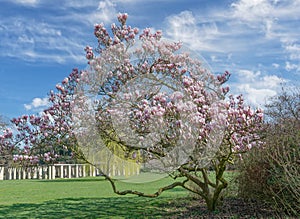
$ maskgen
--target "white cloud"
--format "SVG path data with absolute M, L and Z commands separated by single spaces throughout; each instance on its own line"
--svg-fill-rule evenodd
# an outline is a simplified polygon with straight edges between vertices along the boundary
M 274 39 L 279 41 L 291 60 L 296 60 L 300 61 L 300 42 L 299 44 L 300 32 L 297 31 L 299 24 L 298 22 L 300 18 L 300 0 L 254 0 L 250 1 L 246 0 L 239 0 L 231 4 L 233 17 L 237 23 L 242 23 L 247 25 L 254 29 L 262 31 L 265 35 L 266 39 Z
M 188 11 L 184 11 L 178 14 L 172 15 L 166 18 L 166 30 L 167 36 L 177 41 L 181 41 L 192 48 L 197 50 L 204 51 L 220 51 L 220 49 L 210 42 L 217 37 L 220 33 L 217 26 L 215 22 L 206 23 L 202 23 L 196 19 L 192 12 Z
M 242 78 L 248 82 L 254 82 L 261 74 L 261 72 L 259 71 L 255 72 L 248 70 L 240 70 L 238 73 L 239 77 Z
M 231 18 L 236 22 L 245 24 L 250 27 L 255 29 L 259 29 L 260 31 L 264 32 L 266 38 L 270 38 L 274 37 L 273 29 L 276 24 L 277 19 L 275 10 L 277 10 L 277 5 L 278 1 L 270 0 L 239 0 L 231 4 L 232 14 Z
M 81 22 L 89 26 L 102 22 L 109 24 L 112 20 L 116 18 L 118 11 L 117 13 L 116 6 L 117 8 L 115 1 L 106 0 L 98 1 L 93 0 L 81 1 L 74 0 L 72 1 L 66 1 L 64 4 L 65 10 L 69 10 L 73 8 L 79 9 L 84 12 L 83 13 L 77 12 L 73 13 L 66 18 L 72 21 L 76 20 Z
M 64 1 L 63 3 L 64 7 L 69 8 L 78 8 L 82 9 L 86 7 L 92 7 L 96 5 L 98 1 L 92 0 L 86 0 L 82 1 L 74 0 L 67 0 L 69 1 Z
M 245 21 L 251 23 L 265 21 L 265 19 L 272 16 L 274 9 L 274 1 L 266 0 L 250 0 L 252 1 L 246 0 L 239 0 L 239 1 L 232 3 L 231 6 L 234 10 L 233 11 L 233 17 L 242 21 Z
M 49 105 L 49 102 L 47 97 L 43 98 L 34 98 L 30 104 L 24 104 L 25 109 L 28 110 L 34 110 L 39 109 L 41 108 Z
M 214 55 L 211 55 L 210 58 L 212 62 L 222 62 L 222 58 L 221 60 L 218 56 Z
M 105 1 L 100 1 L 98 5 L 97 11 L 88 16 L 88 20 L 89 19 L 91 23 L 96 24 L 94 23 L 98 23 L 101 21 L 106 23 L 110 22 L 114 19 L 115 19 L 117 15 L 116 4 L 109 0 L 103 0 Z
M 300 32 L 298 31 L 300 15 L 300 0 L 234 0 L 232 4 L 227 8 L 216 7 L 215 9 L 210 8 L 206 11 L 183 11 L 177 14 L 170 15 L 166 18 L 165 29 L 168 37 L 175 40 L 181 40 L 186 45 L 204 54 L 206 54 L 214 69 L 219 71 L 228 70 L 233 72 L 237 69 L 253 69 L 253 67 L 264 72 L 276 71 L 276 74 L 280 75 L 286 70 L 293 70 L 300 71 Z M 262 75 L 253 75 L 254 79 L 265 77 Z M 290 64 L 286 64 L 287 60 Z M 250 77 L 251 75 L 245 75 Z
M 255 88 L 250 86 L 252 85 L 248 84 L 242 84 L 237 88 L 241 91 L 243 91 L 245 97 L 245 101 L 252 105 L 256 107 L 263 107 L 265 103 L 266 103 L 268 98 L 273 96 L 277 94 L 278 93 L 274 90 L 273 90 L 266 88 Z
M 23 43 L 34 44 L 35 42 L 33 38 L 28 36 L 24 34 L 20 36 L 19 36 L 17 41 L 19 42 L 17 43 Z
M 39 2 L 39 0 L 13 0 L 13 2 L 17 4 L 21 4 L 30 6 L 34 6 L 38 4 Z
M 86 0 L 82 1 L 76 0 L 68 0 L 63 2 L 64 7 L 70 8 L 74 8 L 83 9 L 88 7 L 92 7 L 97 8 L 97 5 L 99 10 L 99 6 L 102 7 L 104 6 L 106 8 L 108 5 L 115 6 L 116 3 L 133 3 L 140 2 L 140 0 L 99 0 Z
M 82 64 L 87 63 L 84 51 L 85 46 L 91 42 L 93 24 L 101 22 L 105 22 L 107 26 L 117 15 L 116 6 L 112 1 L 106 0 L 101 1 L 91 0 L 85 1 L 66 1 L 62 3 L 62 7 L 59 10 L 65 9 L 65 13 L 60 16 L 53 16 L 53 14 L 45 14 L 46 19 L 36 19 L 33 17 L 28 18 L 26 15 L 21 14 L 10 17 L 3 17 L 0 23 L 0 35 L 1 33 L 0 44 L 1 56 L 16 58 L 31 62 L 31 61 L 64 63 L 69 62 L 76 64 Z M 26 1 L 27 4 L 32 3 L 38 3 L 42 6 L 46 6 L 51 3 L 44 1 L 32 1 Z M 25 5 L 25 0 L 18 0 L 23 2 Z M 80 8 L 83 10 L 74 10 L 74 8 L 78 9 Z M 84 7 L 91 7 L 91 9 Z M 91 31 L 89 33 L 87 29 Z
M 243 94 L 246 102 L 253 106 L 258 107 L 263 107 L 268 99 L 270 97 L 276 95 L 281 86 L 286 80 L 275 75 L 264 75 L 259 71 L 254 72 L 250 70 L 240 70 L 237 74 L 236 82 L 231 83 L 232 93 L 237 94 Z
M 288 61 L 287 60 L 285 67 L 286 70 L 289 71 L 296 70 L 300 70 L 300 66 L 299 66 L 295 64 L 293 64 Z
M 300 61 L 300 43 L 298 43 L 294 41 L 288 41 L 284 43 L 284 48 L 288 54 L 290 54 L 289 58 L 292 60 L 296 60 Z
M 0 37 L 0 47 L 2 52 L 0 56 L 13 57 L 29 61 L 53 62 L 62 63 L 69 61 L 80 63 L 85 63 L 84 53 L 83 49 L 87 43 L 80 31 L 70 28 L 67 32 L 65 29 L 60 23 L 47 23 L 32 19 L 24 19 L 21 17 L 15 17 L 2 20 L 3 32 L 0 28 L 1 39 Z

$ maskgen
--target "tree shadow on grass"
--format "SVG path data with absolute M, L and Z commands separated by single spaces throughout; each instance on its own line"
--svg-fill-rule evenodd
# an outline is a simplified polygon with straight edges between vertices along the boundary
M 139 197 L 113 197 L 109 198 L 73 198 L 59 199 L 38 204 L 15 204 L 8 206 L 0 206 L 0 218 L 73 218 L 144 218 L 169 218 L 176 215 L 176 212 L 171 212 L 167 209 L 162 208 L 161 203 L 166 201 L 167 203 L 172 199 L 168 198 L 163 198 L 151 199 Z
M 185 197 L 179 198 L 161 197 L 153 199 L 138 197 L 126 196 L 128 197 L 120 196 L 119 197 L 101 198 L 72 198 L 58 199 L 37 204 L 15 204 L 8 206 L 0 206 L 0 218 L 9 218 L 13 219 L 26 218 L 53 218 L 57 219 L 64 218 L 78 218 L 82 219 L 86 218 L 90 219 L 97 218 L 133 218 L 137 219 L 142 218 L 205 218 L 211 219 L 222 218 L 278 218 L 276 214 L 271 210 L 262 206 L 258 203 L 251 203 L 235 198 L 226 199 L 223 204 L 225 204 L 217 211 L 212 213 L 208 212 L 203 200 Z M 288 218 L 283 214 L 278 217 L 279 218 Z

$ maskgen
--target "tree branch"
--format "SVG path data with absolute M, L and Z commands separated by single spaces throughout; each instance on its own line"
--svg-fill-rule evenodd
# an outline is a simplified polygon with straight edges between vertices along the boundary
M 131 194 L 139 196 L 144 197 L 154 198 L 157 197 L 163 193 L 164 191 L 172 189 L 176 187 L 180 186 L 184 188 L 186 188 L 185 183 L 188 182 L 188 179 L 187 179 L 182 182 L 175 182 L 167 186 L 159 188 L 155 193 L 149 194 L 144 193 L 139 191 L 131 190 L 127 190 L 121 191 L 117 190 L 114 180 L 109 177 L 110 176 L 105 175 L 105 177 L 110 183 L 113 189 L 114 193 L 115 193 L 119 195 L 124 195 Z

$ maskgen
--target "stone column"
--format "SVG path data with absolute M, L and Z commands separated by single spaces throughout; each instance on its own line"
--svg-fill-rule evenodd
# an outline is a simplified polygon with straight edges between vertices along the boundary
M 4 166 L 0 166 L 0 180 L 4 180 Z
M 63 166 L 64 165 L 60 164 L 60 178 L 64 178 L 63 175 Z
M 13 166 L 12 171 L 13 173 L 12 178 L 15 179 L 17 178 L 17 172 L 16 174 L 17 169 L 14 167 Z
M 77 173 L 79 179 L 81 176 L 81 165 L 77 164 L 76 163 L 78 174 Z
M 13 179 L 16 179 L 17 177 L 17 168 L 13 168 Z
M 126 170 L 124 166 L 123 169 L 123 176 L 126 176 Z
M 55 179 L 56 177 L 56 168 L 54 164 L 52 167 L 52 179 Z
M 21 167 L 17 167 L 16 170 L 18 174 L 18 179 L 19 181 L 22 177 Z
M 89 172 L 90 176 L 94 176 L 93 172 L 94 170 L 93 171 L 93 166 L 89 165 Z
M 33 167 L 33 179 L 37 179 L 37 171 L 38 171 L 37 167 Z
M 75 165 L 75 178 L 78 178 L 79 176 L 79 167 L 76 163 Z
M 80 163 L 78 166 L 78 177 L 82 177 L 82 165 Z
M 27 179 L 27 173 L 28 173 L 26 168 L 23 168 L 23 179 Z
M 44 168 L 46 167 L 43 167 L 43 172 L 45 180 L 46 179 L 48 179 L 47 170 L 46 172 L 47 168 L 48 167 Z
M 39 166 L 37 172 L 38 170 L 38 175 L 39 179 L 42 179 L 43 175 L 42 177 L 42 168 L 43 167 Z
M 68 166 L 68 178 L 72 178 L 72 169 L 70 163 Z
M 11 180 L 11 168 L 7 168 L 7 177 L 5 177 L 9 180 Z
M 49 177 L 47 178 L 52 179 L 53 179 L 52 176 L 53 176 L 52 171 L 52 166 L 49 165 L 47 166 L 48 170 L 47 168 L 48 175 Z
M 82 177 L 86 177 L 86 171 L 85 173 L 86 168 L 86 165 L 83 165 L 82 168 Z
M 92 176 L 92 169 L 91 165 L 86 166 L 88 167 L 88 176 Z
M 94 178 L 96 175 L 96 168 L 94 166 L 90 166 L 91 168 L 91 173 Z

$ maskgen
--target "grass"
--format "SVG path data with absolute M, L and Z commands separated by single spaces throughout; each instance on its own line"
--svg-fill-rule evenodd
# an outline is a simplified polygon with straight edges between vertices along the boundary
M 229 187 L 225 193 L 226 197 L 223 202 L 223 206 L 219 211 L 212 214 L 207 211 L 204 202 L 191 196 L 192 195 L 182 188 L 177 188 L 164 192 L 160 197 L 151 199 L 151 198 L 138 197 L 130 195 L 124 196 L 119 196 L 113 193 L 112 189 L 109 183 L 102 177 L 71 179 L 41 180 L 10 180 L 0 181 L 0 218 L 86 218 L 245 218 L 241 215 L 248 215 L 248 218 L 268 218 L 269 212 L 263 211 L 257 211 L 257 205 L 246 203 L 236 197 L 237 190 L 235 185 L 233 172 L 226 172 L 226 179 L 230 182 Z M 120 181 L 117 185 L 120 190 L 127 189 L 133 189 L 149 193 L 156 191 L 157 188 L 167 185 L 173 180 L 169 178 L 164 178 L 150 183 L 127 183 Z M 149 179 L 150 175 L 144 175 L 145 181 Z M 128 180 L 136 182 L 136 178 Z
M 113 193 L 110 184 L 101 177 L 93 178 L 69 179 L 45 180 L 26 180 L 0 181 L 0 218 L 148 218 L 159 218 L 165 216 L 170 216 L 177 212 L 166 208 L 162 205 L 180 197 L 185 197 L 189 194 L 184 190 L 180 188 L 165 192 L 160 198 L 153 199 L 131 196 L 118 196 Z M 119 182 L 118 186 L 123 189 L 132 189 L 141 190 L 145 192 L 153 192 L 157 188 L 161 186 L 166 185 L 171 181 L 165 178 L 158 181 L 149 183 L 131 184 Z

